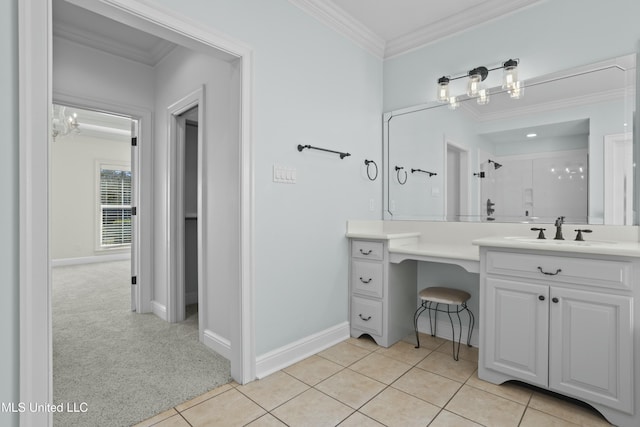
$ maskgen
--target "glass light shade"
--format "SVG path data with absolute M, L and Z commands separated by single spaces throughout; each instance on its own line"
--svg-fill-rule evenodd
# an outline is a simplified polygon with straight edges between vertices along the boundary
M 457 100 L 456 96 L 451 96 L 448 101 L 449 103 L 449 109 L 454 110 L 458 108 L 459 107 L 459 103 Z
M 437 91 L 437 96 L 436 98 L 438 102 L 445 103 L 449 102 L 449 79 L 445 77 L 443 77 L 438 80 Z
M 481 74 L 472 74 L 470 75 L 469 76 L 469 80 L 467 86 L 467 95 L 471 97 L 477 96 L 478 93 L 480 89 L 481 78 Z
M 481 88 L 478 92 L 477 104 L 481 105 L 485 105 L 489 103 L 489 90 L 485 88 Z
M 520 99 L 524 94 L 524 82 L 518 81 L 516 81 L 508 91 L 509 94 L 512 99 Z

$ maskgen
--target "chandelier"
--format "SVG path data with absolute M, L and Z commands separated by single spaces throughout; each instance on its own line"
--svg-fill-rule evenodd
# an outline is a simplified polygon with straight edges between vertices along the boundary
M 67 114 L 67 107 L 54 104 L 52 107 L 51 124 L 51 134 L 54 141 L 60 136 L 66 136 L 72 133 L 79 133 L 80 131 L 76 113 Z

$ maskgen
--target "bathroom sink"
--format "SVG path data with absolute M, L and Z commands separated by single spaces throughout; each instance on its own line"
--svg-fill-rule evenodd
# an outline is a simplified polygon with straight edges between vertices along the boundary
M 581 246 L 603 246 L 614 245 L 618 242 L 612 241 L 588 240 L 583 241 L 567 240 L 541 239 L 534 238 L 530 237 L 507 237 L 507 239 L 513 240 L 524 243 L 547 245 L 558 245 Z

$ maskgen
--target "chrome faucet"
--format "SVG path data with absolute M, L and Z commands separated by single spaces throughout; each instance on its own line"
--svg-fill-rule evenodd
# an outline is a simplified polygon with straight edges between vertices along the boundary
M 565 217 L 561 216 L 556 219 L 555 224 L 556 230 L 556 234 L 554 238 L 554 240 L 564 240 L 564 238 L 562 234 L 562 225 L 564 222 Z

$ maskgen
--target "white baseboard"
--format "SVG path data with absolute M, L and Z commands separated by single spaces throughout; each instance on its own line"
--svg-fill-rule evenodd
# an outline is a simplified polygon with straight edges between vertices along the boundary
M 160 318 L 165 321 L 167 321 L 167 312 L 166 305 L 158 303 L 157 301 L 152 301 L 151 304 L 153 313 Z
M 350 336 L 350 329 L 348 321 L 304 338 L 285 346 L 269 352 L 256 358 L 256 377 L 259 379 L 293 364 L 349 338 Z
M 446 319 L 447 315 L 441 313 L 438 317 L 437 323 L 436 336 L 448 340 L 453 340 L 451 325 L 450 321 Z M 430 335 L 431 333 L 428 316 L 426 312 L 419 318 L 418 325 L 418 331 L 425 334 Z M 472 332 L 471 345 L 478 348 L 479 340 L 479 331 L 477 322 Z M 463 323 L 462 328 L 462 335 L 461 342 L 466 344 L 469 325 Z M 458 327 L 457 320 L 454 315 L 454 324 L 456 328 L 456 336 L 458 331 Z M 464 321 L 467 315 L 462 314 Z M 439 317 L 445 317 L 442 319 Z
M 116 261 L 131 260 L 131 251 L 121 253 L 95 256 L 72 258 L 55 259 L 51 260 L 51 266 L 54 267 L 76 265 L 96 263 Z
M 205 329 L 203 336 L 203 343 L 208 347 L 228 360 L 232 359 L 231 358 L 231 346 L 230 341 L 208 329 Z

